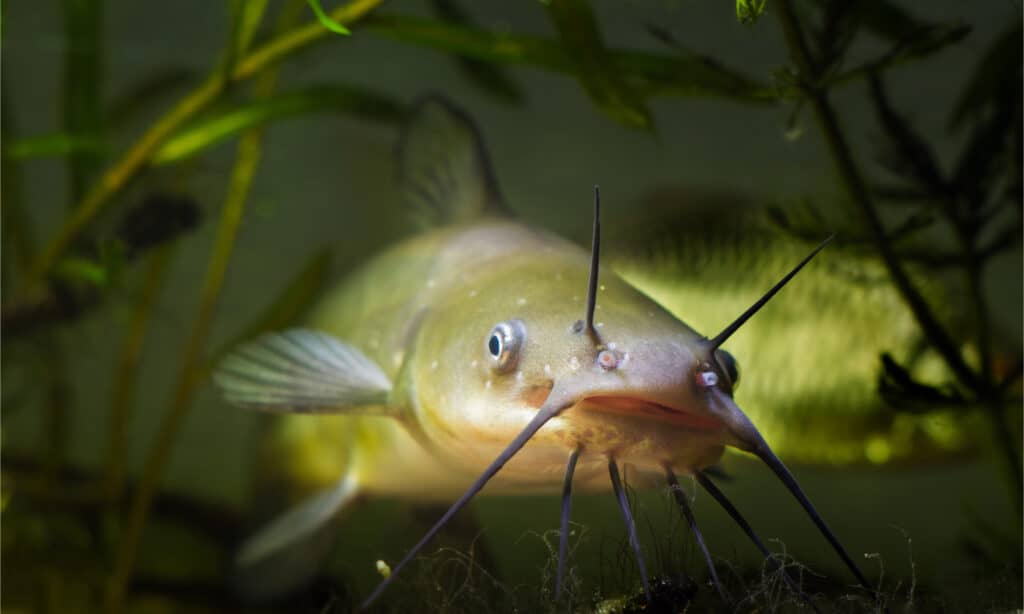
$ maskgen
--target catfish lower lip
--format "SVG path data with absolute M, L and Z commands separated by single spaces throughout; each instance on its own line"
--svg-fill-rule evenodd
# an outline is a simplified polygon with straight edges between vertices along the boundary
M 682 408 L 668 406 L 652 401 L 630 396 L 593 396 L 586 398 L 578 404 L 576 408 L 643 417 L 648 417 L 655 420 L 661 420 L 700 429 L 717 430 L 725 427 L 721 421 L 709 416 L 700 415 Z

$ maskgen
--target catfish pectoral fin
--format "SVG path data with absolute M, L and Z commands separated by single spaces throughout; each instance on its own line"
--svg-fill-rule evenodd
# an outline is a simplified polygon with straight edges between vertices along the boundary
M 247 408 L 278 412 L 311 413 L 366 413 L 385 414 L 389 411 L 385 406 L 392 387 L 386 374 L 358 349 L 324 333 L 302 329 L 293 329 L 280 333 L 269 333 L 238 348 L 220 364 L 214 377 L 229 402 Z

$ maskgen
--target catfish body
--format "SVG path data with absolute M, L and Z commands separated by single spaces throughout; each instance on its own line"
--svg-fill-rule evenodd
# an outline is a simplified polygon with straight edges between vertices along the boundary
M 580 247 L 551 234 L 512 221 L 491 218 L 425 233 L 378 255 L 329 294 L 311 318 L 309 326 L 350 342 L 380 366 L 396 384 L 393 403 L 401 408 L 398 416 L 287 415 L 274 436 L 274 457 L 287 463 L 287 475 L 305 481 L 304 490 L 325 487 L 346 472 L 358 481 L 363 492 L 419 500 L 452 498 L 509 439 L 478 427 L 479 420 L 440 422 L 437 415 L 488 415 L 517 425 L 545 399 L 555 372 L 601 369 L 574 359 L 572 327 L 584 307 L 589 254 Z M 567 450 L 578 442 L 584 449 L 575 481 L 579 488 L 608 490 L 604 458 L 611 454 L 634 466 L 637 480 L 645 474 L 659 474 L 663 464 L 700 469 L 716 462 L 723 452 L 720 425 L 656 414 L 655 405 L 621 403 L 597 413 L 581 407 L 553 420 L 487 488 L 489 494 L 553 492 L 560 488 Z M 605 275 L 595 318 L 599 329 L 642 325 L 663 335 L 678 336 L 678 352 L 700 336 L 614 275 Z M 529 338 L 538 318 L 557 322 L 523 352 L 533 370 L 505 378 L 491 372 L 484 342 L 493 323 L 509 319 L 524 320 Z M 638 350 L 612 342 L 628 363 Z M 551 298 L 565 293 L 572 289 L 563 305 Z M 500 392 L 499 403 L 482 395 Z
M 864 587 L 868 582 L 732 396 L 738 372 L 734 358 L 719 347 L 826 245 L 827 240 L 713 339 L 704 337 L 614 274 L 598 277 L 600 226 L 596 188 L 594 236 L 591 253 L 559 238 L 511 220 L 500 196 L 479 133 L 467 116 L 445 100 L 429 99 L 420 105 L 399 143 L 399 176 L 418 215 L 438 228 L 375 257 L 323 301 L 307 328 L 271 333 L 240 347 L 221 364 L 215 376 L 227 399 L 242 407 L 287 414 L 272 455 L 288 475 L 301 476 L 309 489 L 331 484 L 257 533 L 242 546 L 235 563 L 262 592 L 286 590 L 308 578 L 327 551 L 330 522 L 362 495 L 402 497 L 418 501 L 458 499 L 364 602 L 368 607 L 409 561 L 478 493 L 563 492 L 561 539 L 556 595 L 562 586 L 571 488 L 608 489 L 601 475 L 608 475 L 625 520 L 646 592 L 649 584 L 618 466 L 632 467 L 631 482 L 642 485 L 660 473 L 678 491 L 675 473 L 695 474 L 702 485 L 709 484 L 702 470 L 719 460 L 726 445 L 750 452 L 762 459 L 792 492 Z

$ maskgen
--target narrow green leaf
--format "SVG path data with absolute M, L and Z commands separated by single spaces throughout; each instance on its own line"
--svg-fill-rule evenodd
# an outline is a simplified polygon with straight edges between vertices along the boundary
M 110 281 L 110 276 L 108 270 L 103 264 L 90 259 L 78 257 L 69 257 L 60 261 L 54 269 L 53 273 L 56 278 L 73 283 L 99 287 L 105 287 Z
M 106 152 L 107 144 L 100 138 L 93 135 L 58 133 L 15 140 L 14 142 L 4 146 L 4 155 L 12 159 L 24 159 L 48 157 L 59 157 L 70 156 L 83 153 L 98 154 Z
M 345 26 L 332 19 L 323 9 L 320 5 L 319 0 L 308 0 L 309 4 L 320 23 L 326 28 L 331 31 L 341 35 L 350 35 L 351 33 Z
M 331 262 L 331 252 L 326 249 L 321 249 L 313 255 L 270 305 L 252 322 L 241 332 L 215 351 L 207 364 L 207 370 L 217 363 L 239 344 L 264 332 L 282 328 L 294 323 L 301 317 L 320 294 L 326 285 Z
M 258 30 L 269 0 L 235 0 L 241 4 L 238 15 L 238 30 L 235 42 L 236 53 L 240 57 L 247 52 Z
M 267 4 L 267 0 L 228 0 L 230 28 L 223 58 L 219 72 L 226 83 L 230 83 L 238 59 L 244 56 L 261 23 Z
M 247 129 L 294 116 L 315 113 L 336 113 L 353 115 L 370 121 L 397 122 L 404 116 L 404 106 L 388 97 L 356 88 L 332 85 L 328 86 L 315 86 L 278 94 L 254 101 L 248 101 L 240 105 L 221 111 L 187 127 L 169 139 L 154 155 L 152 164 L 159 165 L 177 162 L 234 136 Z
M 742 24 L 747 25 L 752 25 L 760 18 L 764 11 L 766 6 L 766 0 L 736 0 L 736 13 L 738 21 Z
M 103 11 L 102 0 L 62 0 L 65 38 L 64 69 L 62 103 L 63 129 L 66 133 L 101 136 L 103 131 L 101 106 L 102 70 L 102 33 Z M 80 150 L 73 152 L 68 161 L 70 168 L 70 203 L 77 203 L 89 185 L 101 162 L 97 151 Z
M 546 5 L 548 15 L 558 31 L 563 47 L 574 66 L 580 81 L 597 106 L 610 117 L 627 126 L 646 129 L 652 129 L 652 117 L 643 100 L 625 80 L 604 45 L 597 22 L 586 0 L 559 0 Z
M 458 67 L 469 82 L 499 101 L 514 103 L 521 102 L 525 96 L 521 87 L 510 75 L 499 66 L 491 63 L 484 62 L 467 55 L 457 54 L 456 59 Z M 453 24 L 470 27 L 474 24 L 469 16 L 455 0 L 431 0 L 431 4 L 435 13 L 445 21 Z
M 487 62 L 526 65 L 543 70 L 577 76 L 577 67 L 561 44 L 547 39 L 489 31 L 414 17 L 377 14 L 368 17 L 362 22 L 365 29 L 401 42 L 432 48 L 442 52 L 460 54 Z M 617 71 L 643 97 L 657 96 L 712 97 L 728 98 L 750 103 L 770 103 L 776 98 L 773 90 L 723 66 L 710 58 L 692 54 L 669 55 L 638 51 L 612 50 L 606 55 Z

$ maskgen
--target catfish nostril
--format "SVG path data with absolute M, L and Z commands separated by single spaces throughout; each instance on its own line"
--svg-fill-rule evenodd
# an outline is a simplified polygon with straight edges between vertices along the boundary
M 597 357 L 598 364 L 605 370 L 611 370 L 616 368 L 619 362 L 618 358 L 614 352 L 607 350 L 602 350 Z

